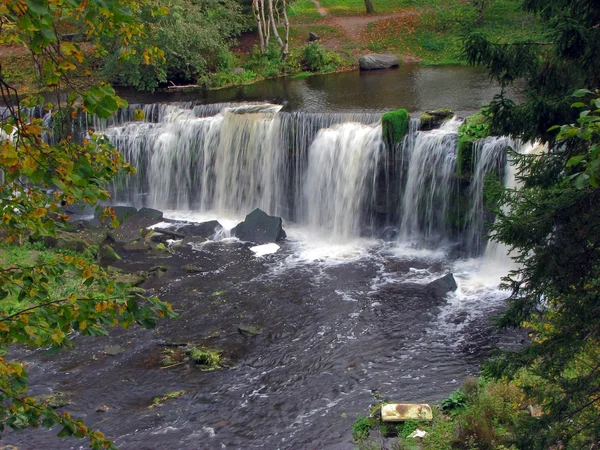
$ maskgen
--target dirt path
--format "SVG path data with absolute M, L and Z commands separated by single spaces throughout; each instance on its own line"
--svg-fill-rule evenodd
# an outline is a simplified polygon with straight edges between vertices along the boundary
M 322 17 L 326 17 L 328 14 L 327 10 L 324 8 L 322 6 L 319 2 L 318 0 L 312 0 L 318 12 Z
M 374 15 L 346 16 L 332 18 L 332 23 L 340 29 L 347 36 L 352 39 L 357 40 L 369 24 L 384 20 L 397 19 L 408 17 L 417 16 L 418 12 L 415 10 L 406 10 L 394 14 Z

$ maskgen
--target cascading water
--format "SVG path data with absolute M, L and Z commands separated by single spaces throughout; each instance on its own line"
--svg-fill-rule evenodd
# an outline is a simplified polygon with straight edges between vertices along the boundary
M 415 142 L 409 142 L 405 147 L 406 171 L 402 201 L 400 233 L 400 240 L 405 241 L 423 238 L 428 239 L 447 235 L 444 231 L 447 226 L 447 214 L 451 205 L 451 199 L 455 198 L 456 186 L 453 176 L 456 172 L 456 153 L 457 139 L 456 134 L 461 121 L 454 118 L 445 122 L 440 129 L 424 132 L 418 130 L 412 138 Z
M 507 137 L 488 137 L 473 143 L 473 154 L 476 159 L 469 189 L 470 208 L 466 218 L 467 243 L 470 254 L 479 255 L 484 251 L 487 241 L 485 226 L 486 211 L 484 204 L 484 185 L 486 177 L 489 173 L 493 173 L 496 177 L 505 179 L 507 171 L 507 159 L 506 148 L 518 148 L 521 144 Z
M 314 228 L 325 228 L 338 238 L 345 239 L 358 235 L 365 198 L 375 196 L 376 184 L 376 172 L 383 149 L 380 126 L 371 126 L 354 123 L 346 123 L 332 128 L 321 130 L 309 150 L 307 174 L 304 185 L 304 217 L 307 224 Z

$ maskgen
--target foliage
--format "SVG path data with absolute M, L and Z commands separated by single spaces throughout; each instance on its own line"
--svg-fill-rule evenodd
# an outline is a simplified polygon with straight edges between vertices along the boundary
M 123 284 L 114 281 L 85 254 L 58 253 L 44 258 L 27 260 L 7 258 L 0 266 L 0 300 L 9 305 L 0 312 L 0 428 L 22 429 L 31 426 L 61 426 L 58 436 L 72 436 L 89 439 L 91 448 L 116 448 L 103 434 L 65 413 L 58 413 L 47 402 L 28 396 L 28 375 L 24 362 L 11 360 L 6 355 L 10 345 L 17 343 L 54 351 L 73 347 L 76 336 L 95 336 L 106 334 L 108 327 L 136 323 L 151 328 L 160 316 L 173 317 L 170 305 L 154 297 L 148 298 L 129 292 Z M 43 102 L 41 98 L 22 100 L 16 89 L 7 83 L 0 65 L 0 91 L 6 108 L 0 117 L 0 233 L 6 243 L 18 243 L 53 235 L 66 225 L 67 218 L 62 211 L 62 206 L 80 202 L 92 204 L 109 199 L 105 186 L 119 173 L 133 171 L 107 139 L 90 131 L 78 141 L 67 131 L 79 113 L 75 103 L 86 113 L 105 118 L 126 104 L 109 85 L 101 84 L 82 90 L 73 90 L 64 104 L 46 105 L 44 110 L 60 119 L 61 129 L 47 128 L 45 122 L 30 113 L 33 107 Z M 135 0 L 117 0 L 109 3 L 99 0 L 73 1 L 43 0 L 5 0 L 0 6 L 0 24 L 12 23 L 19 41 L 31 51 L 40 85 L 59 94 L 62 87 L 72 86 L 71 78 L 88 69 L 81 45 L 63 39 L 62 22 L 77 23 L 97 54 L 104 53 L 103 43 L 107 37 L 119 41 L 123 52 L 127 53 L 146 37 L 146 29 L 135 19 L 143 5 Z M 144 51 L 150 62 L 161 56 L 158 49 L 150 47 Z M 107 209 L 103 216 L 114 218 L 114 211 Z
M 205 371 L 211 371 L 216 370 L 222 368 L 223 361 L 222 360 L 222 350 L 216 349 L 209 349 L 201 347 L 192 347 L 187 353 L 192 361 L 193 361 Z
M 187 392 L 183 390 L 179 391 L 168 392 L 160 397 L 156 397 L 154 398 L 152 404 L 147 408 L 152 409 L 163 406 L 166 402 L 172 399 L 178 398 L 185 394 Z
M 408 131 L 410 117 L 406 109 L 399 109 L 397 110 L 388 112 L 382 115 L 382 134 L 385 141 L 392 145 L 401 143 Z
M 600 11 L 594 0 L 578 0 L 567 2 L 556 0 L 545 2 L 534 0 L 524 0 L 522 6 L 523 11 L 535 14 L 545 23 L 545 30 L 540 39 L 523 38 L 508 41 L 504 38 L 492 40 L 482 32 L 472 33 L 465 40 L 465 55 L 469 63 L 485 67 L 492 78 L 502 85 L 502 92 L 494 98 L 487 111 L 491 121 L 491 133 L 497 135 L 513 134 L 528 140 L 535 139 L 552 140 L 554 133 L 548 130 L 552 125 L 572 123 L 575 118 L 567 97 L 574 89 L 584 86 L 598 86 L 600 81 L 600 30 L 597 25 L 600 21 Z M 518 104 L 508 98 L 506 88 L 523 77 L 527 83 L 526 100 Z
M 315 72 L 326 73 L 335 71 L 342 63 L 341 57 L 334 52 L 330 52 L 316 42 L 312 42 L 304 47 L 302 62 L 303 67 L 310 72 Z
M 106 44 L 109 51 L 106 57 L 105 74 L 120 84 L 132 86 L 140 90 L 154 90 L 159 84 L 167 81 L 200 83 L 208 80 L 208 73 L 223 68 L 224 57 L 229 57 L 230 38 L 239 34 L 246 26 L 246 20 L 241 13 L 240 5 L 235 0 L 219 0 L 216 8 L 214 0 L 160 0 L 158 4 L 164 14 L 156 14 L 149 6 L 141 10 L 142 19 L 153 29 L 146 41 L 140 42 L 129 51 L 123 51 L 118 43 L 108 38 Z M 148 60 L 145 49 L 149 44 L 161 49 L 164 53 L 164 59 Z
M 442 401 L 440 405 L 443 410 L 447 412 L 455 411 L 464 408 L 466 405 L 466 398 L 464 394 L 461 390 L 457 390 L 452 392 L 449 396 Z
M 500 325 L 507 327 L 525 326 L 532 329 L 532 343 L 521 352 L 498 354 L 487 366 L 487 372 L 495 376 L 514 376 L 520 368 L 526 367 L 539 378 L 534 382 L 524 383 L 524 389 L 543 406 L 544 414 L 529 433 L 531 437 L 530 447 L 544 448 L 558 439 L 576 449 L 590 444 L 600 439 L 600 425 L 598 421 L 598 393 L 600 389 L 600 364 L 598 314 L 600 307 L 600 286 L 598 276 L 600 264 L 600 213 L 597 208 L 600 192 L 597 186 L 598 146 L 600 139 L 600 109 L 599 92 L 577 91 L 574 106 L 579 112 L 577 123 L 561 126 L 555 142 L 545 151 L 536 155 L 513 155 L 522 186 L 520 189 L 504 190 L 498 202 L 508 206 L 508 211 L 497 207 L 498 218 L 493 228 L 494 238 L 516 249 L 514 258 L 521 266 L 504 279 L 504 285 L 512 290 L 509 307 L 500 320 Z
M 368 438 L 371 430 L 377 426 L 378 421 L 376 418 L 372 417 L 359 416 L 352 426 L 353 432 L 353 439 L 355 442 L 359 442 Z

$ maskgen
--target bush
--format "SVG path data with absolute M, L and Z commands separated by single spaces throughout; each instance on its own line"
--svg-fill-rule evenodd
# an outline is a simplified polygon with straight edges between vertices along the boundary
M 327 51 L 326 49 L 316 42 L 313 42 L 304 47 L 303 53 L 302 64 L 305 69 L 312 72 L 318 72 L 325 73 L 334 71 L 343 64 L 341 57 L 336 53 Z

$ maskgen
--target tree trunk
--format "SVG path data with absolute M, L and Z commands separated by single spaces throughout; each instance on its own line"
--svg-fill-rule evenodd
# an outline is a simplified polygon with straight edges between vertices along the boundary
M 287 0 L 282 0 L 282 12 L 284 20 L 285 32 L 284 46 L 282 49 L 282 55 L 284 62 L 289 54 L 289 22 L 287 14 Z
M 375 11 L 371 0 L 364 0 L 367 14 L 371 14 L 375 13 Z
M 261 52 L 264 53 L 266 48 L 265 46 L 265 42 L 263 30 L 263 23 L 260 12 L 260 7 L 259 3 L 263 4 L 261 0 L 253 0 L 252 7 L 253 11 L 257 24 L 259 39 L 259 43 Z

